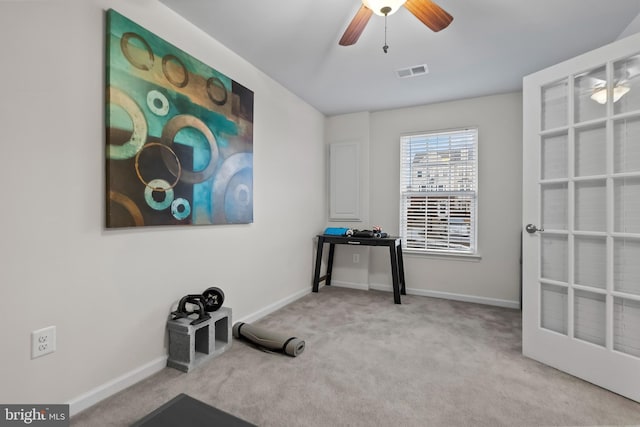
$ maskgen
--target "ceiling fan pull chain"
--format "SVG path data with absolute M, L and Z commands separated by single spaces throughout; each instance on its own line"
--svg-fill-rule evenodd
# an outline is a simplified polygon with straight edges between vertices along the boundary
M 384 53 L 386 54 L 388 50 L 389 47 L 387 43 L 387 21 L 388 13 L 389 12 L 385 13 L 385 30 L 384 34 L 385 40 L 383 48 Z M 384 9 L 383 10 L 384 12 Z

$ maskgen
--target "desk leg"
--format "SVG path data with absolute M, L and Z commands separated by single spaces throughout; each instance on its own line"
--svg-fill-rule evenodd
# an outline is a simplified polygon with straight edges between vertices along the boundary
M 313 286 L 312 291 L 317 293 L 318 291 L 320 279 L 320 275 L 322 256 L 324 241 L 323 237 L 318 237 L 317 250 L 316 257 L 315 270 L 313 282 Z
M 393 286 L 394 300 L 394 304 L 401 304 L 400 288 L 399 281 L 399 276 L 398 261 L 397 252 L 395 244 L 391 245 L 393 246 L 389 246 L 390 251 L 391 265 Z
M 331 279 L 332 271 L 334 256 L 335 244 L 331 243 L 330 244 L 329 254 L 328 258 L 327 271 L 325 285 L 330 287 L 331 283 Z
M 404 270 L 403 260 L 402 249 L 401 243 L 400 243 L 397 248 L 397 254 L 398 262 L 399 274 L 400 284 L 401 286 L 400 291 L 402 295 L 406 295 L 406 288 Z

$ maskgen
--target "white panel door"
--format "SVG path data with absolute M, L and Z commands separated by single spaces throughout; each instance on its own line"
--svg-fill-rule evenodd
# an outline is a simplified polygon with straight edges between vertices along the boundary
M 523 191 L 523 325 L 523 354 L 639 402 L 640 402 L 640 34 L 619 41 L 531 75 L 524 78 Z

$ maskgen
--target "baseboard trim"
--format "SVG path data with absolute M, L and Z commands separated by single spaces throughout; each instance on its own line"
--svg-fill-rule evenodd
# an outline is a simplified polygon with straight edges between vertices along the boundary
M 251 314 L 237 320 L 237 321 L 242 322 L 248 323 L 256 321 L 277 310 L 303 297 L 311 292 L 311 287 L 309 287 L 299 291 L 274 303 L 267 306 Z M 236 321 L 234 319 L 234 324 Z
M 406 293 L 410 295 L 414 295 L 453 300 L 501 307 L 515 309 L 520 309 L 520 305 L 519 301 L 506 300 L 463 294 L 452 293 L 412 288 L 407 288 Z M 380 284 L 367 284 L 336 281 L 332 281 L 332 286 L 363 290 L 369 290 L 369 289 L 381 291 L 392 292 L 393 290 L 392 285 Z
M 71 417 L 101 401 L 139 382 L 160 371 L 166 367 L 168 356 L 164 355 L 144 365 L 126 373 L 75 398 L 68 402 L 70 415 Z
M 167 365 L 168 355 L 164 355 L 142 366 L 132 370 L 67 402 L 70 406 L 69 411 L 71 417 L 107 398 L 139 382 L 164 369 Z M 311 292 L 310 286 L 253 313 L 238 320 L 245 322 L 253 322 L 303 297 Z
M 331 282 L 331 286 L 346 288 L 360 290 L 368 290 L 370 289 L 369 285 L 361 283 L 349 282 L 332 280 Z M 391 286 L 388 290 L 392 290 Z
M 519 309 L 520 305 L 519 301 L 515 301 L 491 298 L 461 294 L 449 293 L 437 291 L 431 291 L 419 289 L 407 289 L 408 294 L 424 296 L 445 299 L 489 305 L 513 309 Z

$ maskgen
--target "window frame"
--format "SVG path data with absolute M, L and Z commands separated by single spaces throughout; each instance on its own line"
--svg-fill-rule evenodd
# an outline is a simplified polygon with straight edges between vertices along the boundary
M 465 258 L 478 258 L 478 211 L 479 201 L 478 192 L 479 172 L 478 168 L 479 136 L 478 126 L 469 126 L 460 128 L 426 131 L 400 135 L 400 173 L 399 234 L 401 238 L 403 251 L 412 254 L 443 256 L 451 256 Z M 412 143 L 411 139 L 425 141 L 420 143 L 415 140 L 414 145 L 424 144 L 425 148 L 425 159 L 428 152 L 429 138 L 449 138 L 449 152 L 455 151 L 451 149 L 451 135 L 458 135 L 464 138 L 471 134 L 471 144 L 472 152 L 465 162 L 460 163 L 460 170 L 468 174 L 467 168 L 471 167 L 472 177 L 471 189 L 452 188 L 456 186 L 463 188 L 464 184 L 452 184 L 449 180 L 449 188 L 444 188 L 440 185 L 436 185 L 432 191 L 428 191 L 424 182 L 415 182 L 430 175 L 422 170 L 416 170 L 416 178 L 410 178 L 416 155 L 410 152 L 405 156 L 405 147 Z M 452 233 L 452 216 L 450 212 L 446 215 L 446 247 L 440 248 L 434 248 L 440 239 L 434 239 L 430 248 L 427 229 L 433 226 L 428 217 L 429 209 L 433 209 L 438 200 L 433 201 L 434 198 L 446 199 L 449 210 L 453 201 L 461 204 L 465 200 L 470 200 L 470 205 L 468 209 L 469 229 L 468 238 L 469 242 L 468 249 L 461 249 L 452 247 L 451 236 L 461 233 Z M 416 213 L 409 213 L 409 197 L 424 197 L 424 241 L 422 247 L 407 246 L 408 235 L 407 230 L 408 217 Z M 426 160 L 426 166 L 435 164 Z M 452 174 L 448 173 L 445 178 L 449 179 Z M 414 186 L 411 191 L 407 191 L 408 187 Z M 460 218 L 453 215 L 454 219 Z M 456 243 L 464 246 L 464 243 Z M 436 147 L 439 142 L 435 141 Z

